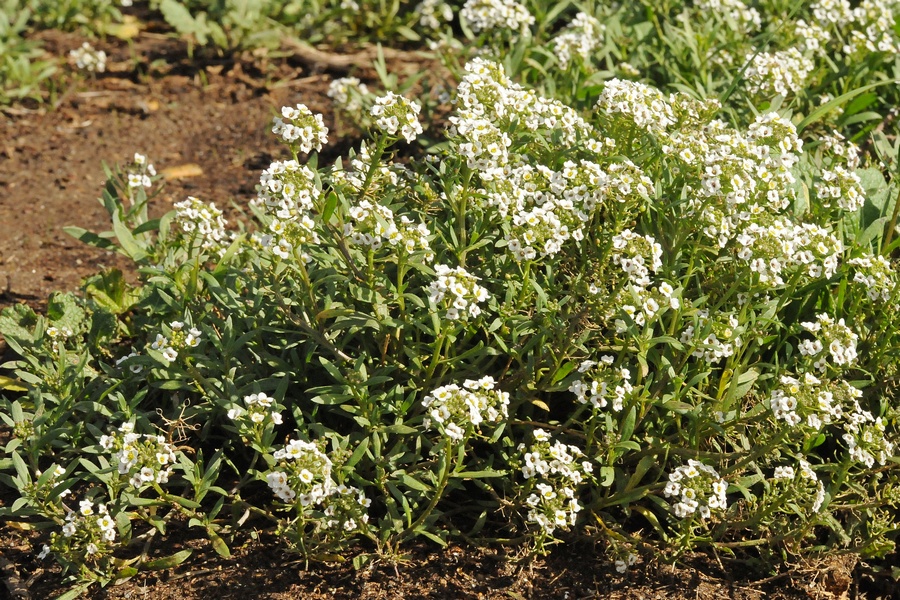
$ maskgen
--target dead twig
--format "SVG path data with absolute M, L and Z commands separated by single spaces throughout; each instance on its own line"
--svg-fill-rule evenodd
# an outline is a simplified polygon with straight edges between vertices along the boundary
M 13 564 L 0 554 L 0 570 L 3 573 L 6 586 L 9 591 L 12 598 L 16 600 L 30 600 L 31 598 L 28 589 L 20 577 Z
M 321 50 L 309 44 L 294 38 L 286 37 L 281 42 L 293 52 L 292 57 L 312 68 L 325 68 L 340 71 L 348 71 L 354 67 L 371 65 L 378 55 L 377 47 L 369 46 L 360 51 L 349 54 L 339 54 Z M 420 51 L 404 51 L 385 47 L 381 49 L 385 60 L 398 63 L 416 63 L 430 62 L 434 60 L 432 53 Z

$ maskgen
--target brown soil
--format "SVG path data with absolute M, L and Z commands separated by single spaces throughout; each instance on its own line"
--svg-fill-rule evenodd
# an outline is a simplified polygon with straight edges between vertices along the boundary
M 328 113 L 331 101 L 324 95 L 331 77 L 323 70 L 344 71 L 354 62 L 307 54 L 300 60 L 269 60 L 265 56 L 202 61 L 188 59 L 183 45 L 151 30 L 140 35 L 131 46 L 109 42 L 98 45 L 110 55 L 109 73 L 72 85 L 50 104 L 4 108 L 0 128 L 0 306 L 24 301 L 40 308 L 50 291 L 77 289 L 81 279 L 105 267 L 129 268 L 117 255 L 84 246 L 61 231 L 63 226 L 76 225 L 96 232 L 108 229 L 108 218 L 98 201 L 105 178 L 100 164 L 127 163 L 135 151 L 146 154 L 159 170 L 196 164 L 203 174 L 169 180 L 151 209 L 160 215 L 188 194 L 239 208 L 252 198 L 259 171 L 283 153 L 266 130 L 272 116 L 281 105 L 302 102 L 315 111 Z M 672 566 L 642 561 L 624 576 L 615 571 L 601 549 L 572 542 L 546 557 L 523 563 L 492 550 L 455 546 L 445 549 L 415 545 L 395 563 L 380 562 L 357 572 L 349 564 L 308 566 L 282 551 L 267 534 L 236 539 L 234 558 L 221 559 L 188 529 L 171 536 L 158 551 L 170 553 L 189 546 L 196 551 L 182 566 L 160 573 L 142 573 L 127 582 L 105 590 L 91 589 L 86 598 L 181 600 L 262 598 L 273 599 L 499 598 L 720 599 L 801 599 L 900 598 L 888 584 L 876 584 L 854 557 L 836 558 L 822 564 L 800 565 L 786 574 L 759 574 L 703 554 Z M 0 600 L 53 598 L 67 589 L 57 566 L 36 559 L 34 548 L 40 537 L 5 523 L 0 531 Z M 77 35 L 43 34 L 46 50 L 61 57 L 83 41 Z M 11 490 L 1 490 L 0 505 L 12 502 Z

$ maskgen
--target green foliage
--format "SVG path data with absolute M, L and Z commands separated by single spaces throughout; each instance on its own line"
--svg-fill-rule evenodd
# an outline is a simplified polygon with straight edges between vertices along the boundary
M 24 37 L 28 22 L 31 17 L 31 11 L 20 6 L 19 0 L 5 0 L 0 12 L 0 103 L 8 103 L 13 100 L 40 96 L 40 86 L 56 71 L 53 63 L 43 59 L 43 54 L 34 42 L 27 41 Z
M 111 232 L 68 231 L 83 241 L 129 256 L 141 275 L 134 287 L 113 271 L 86 280 L 83 297 L 55 294 L 44 317 L 18 305 L 2 313 L 0 330 L 18 356 L 3 388 L 25 390 L 5 399 L 0 415 L 13 431 L 0 477 L 21 496 L 1 513 L 48 529 L 47 548 L 75 577 L 105 583 L 141 568 L 169 568 L 188 556 L 146 560 L 150 536 L 164 536 L 176 517 L 203 531 L 223 557 L 250 514 L 269 523 L 286 547 L 314 560 L 337 560 L 359 551 L 392 556 L 411 538 L 493 540 L 543 551 L 577 531 L 604 541 L 622 570 L 645 552 L 676 556 L 692 548 L 767 549 L 763 560 L 841 549 L 879 557 L 894 549 L 898 513 L 897 310 L 900 287 L 888 250 L 896 238 L 895 144 L 878 137 L 879 161 L 861 168 L 859 148 L 837 135 L 815 136 L 774 111 L 733 127 L 718 119 L 722 105 L 628 81 L 611 81 L 567 104 L 512 82 L 500 64 L 477 58 L 462 70 L 448 134 L 431 152 L 403 152 L 420 134 L 421 104 L 393 93 L 354 95 L 369 124 L 369 138 L 346 158 L 325 166 L 316 155 L 328 138 L 322 120 L 303 106 L 285 107 L 272 128 L 291 154 L 262 173 L 250 231 L 231 230 L 216 206 L 190 197 L 160 220 L 148 219 L 154 170 L 140 154 L 122 170 L 112 168 L 101 201 L 111 218 Z
M 387 94 L 374 93 L 352 77 L 336 81 L 330 93 L 342 115 L 366 132 L 365 142 L 332 164 L 319 164 L 327 133 L 323 119 L 304 106 L 285 107 L 271 129 L 288 151 L 262 173 L 250 223 L 231 229 L 216 206 L 190 197 L 161 219 L 149 219 L 155 171 L 140 154 L 124 169 L 110 169 L 101 201 L 111 220 L 111 231 L 66 230 L 80 240 L 133 259 L 140 279 L 133 285 L 115 270 L 85 280 L 83 296 L 54 294 L 44 316 L 18 305 L 0 315 L 0 331 L 17 355 L 0 384 L 5 392 L 0 417 L 14 432 L 0 464 L 0 480 L 20 494 L 0 515 L 30 520 L 47 532 L 47 549 L 77 578 L 107 583 L 142 569 L 168 568 L 189 558 L 183 553 L 148 562 L 149 544 L 177 519 L 203 531 L 223 557 L 251 514 L 289 548 L 314 561 L 393 556 L 413 537 L 520 545 L 538 553 L 578 532 L 604 542 L 621 570 L 645 553 L 673 556 L 704 546 L 731 553 L 756 549 L 762 562 L 838 550 L 882 557 L 895 549 L 900 491 L 897 391 L 900 288 L 896 268 L 898 143 L 884 127 L 897 100 L 890 61 L 898 33 L 870 14 L 894 9 L 874 1 L 839 17 L 814 20 L 819 5 L 666 3 L 593 6 L 590 15 L 565 2 L 467 3 L 460 7 L 382 2 L 357 6 L 302 2 L 162 0 L 154 5 L 182 37 L 224 50 L 278 43 L 282 36 L 316 30 L 320 40 L 430 37 L 456 81 L 455 89 L 431 89 L 425 75 L 401 83 L 381 51 L 375 66 Z M 883 49 L 862 56 L 863 38 L 877 33 Z

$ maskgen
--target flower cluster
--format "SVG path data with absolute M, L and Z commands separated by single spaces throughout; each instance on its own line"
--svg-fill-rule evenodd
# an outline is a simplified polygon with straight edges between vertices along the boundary
M 300 440 L 290 440 L 284 448 L 276 451 L 273 456 L 277 462 L 275 469 L 266 474 L 266 480 L 271 490 L 283 503 L 291 505 L 302 513 L 313 508 L 321 509 L 323 518 L 317 520 L 318 526 L 350 533 L 361 530 L 369 520 L 365 510 L 372 504 L 362 490 L 333 482 L 333 463 L 317 444 Z
M 612 263 L 621 268 L 632 285 L 636 287 L 644 288 L 650 285 L 649 273 L 657 271 L 661 266 L 662 248 L 652 236 L 643 236 L 628 229 L 626 229 L 612 237 L 612 252 L 611 259 Z
M 226 230 L 227 224 L 222 211 L 216 207 L 214 203 L 207 204 L 195 197 L 189 196 L 186 200 L 173 204 L 176 211 L 175 221 L 180 225 L 183 232 L 193 239 L 199 242 L 200 246 L 204 251 L 220 255 L 224 254 L 231 240 L 231 234 Z
M 261 173 L 259 183 L 256 188 L 257 192 L 256 203 L 265 207 L 275 218 L 283 221 L 294 220 L 307 216 L 322 193 L 316 183 L 315 173 L 307 165 L 300 165 L 297 160 L 274 161 Z
M 844 418 L 846 407 L 856 404 L 863 393 L 844 381 L 835 382 L 820 379 L 809 373 L 805 373 L 801 379 L 785 375 L 780 378 L 781 386 L 771 392 L 769 400 L 770 407 L 776 419 L 782 420 L 792 427 L 802 427 L 813 433 L 819 432 L 824 426 L 839 422 Z
M 596 109 L 607 115 L 625 117 L 637 128 L 658 135 L 664 134 L 668 128 L 675 123 L 675 116 L 670 103 L 658 89 L 648 85 L 626 80 L 612 79 L 604 83 L 604 88 L 596 104 Z
M 627 552 L 622 558 L 616 559 L 614 563 L 616 571 L 619 573 L 625 573 L 628 569 L 636 563 L 638 559 L 638 555 L 631 552 Z
M 849 259 L 846 263 L 855 269 L 853 281 L 864 286 L 867 297 L 872 301 L 886 302 L 892 297 L 897 283 L 895 273 L 889 261 L 881 255 L 870 255 Z
M 864 0 L 853 8 L 847 0 L 819 0 L 810 7 L 817 22 L 834 34 L 835 38 L 846 42 L 837 49 L 844 53 L 847 60 L 864 60 L 877 53 L 895 54 L 900 51 L 900 44 L 893 28 L 899 13 L 895 2 L 888 0 Z
M 130 190 L 137 188 L 149 188 L 152 184 L 152 178 L 157 175 L 154 165 L 148 162 L 146 156 L 139 153 L 135 153 L 132 162 L 126 168 L 128 186 Z
M 851 171 L 856 170 L 860 164 L 860 149 L 858 145 L 848 141 L 840 132 L 834 131 L 829 135 L 825 135 L 820 138 L 820 144 L 821 148 L 829 152 L 832 162 L 843 164 Z
M 807 435 L 817 434 L 827 425 L 842 425 L 844 432 L 840 438 L 845 442 L 851 458 L 870 468 L 877 462 L 884 464 L 894 451 L 894 444 L 886 438 L 887 423 L 885 418 L 875 416 L 860 405 L 863 393 L 845 381 L 822 380 L 808 373 L 800 379 L 788 376 L 781 376 L 781 387 L 772 392 L 769 399 L 770 408 L 777 419 L 785 421 L 791 427 L 799 428 Z
M 428 286 L 429 301 L 436 305 L 442 305 L 446 309 L 444 315 L 449 320 L 476 318 L 482 313 L 479 304 L 485 302 L 489 297 L 488 290 L 477 283 L 478 278 L 461 267 L 452 268 L 439 263 L 435 268 L 436 279 Z
M 138 357 L 139 353 L 133 351 L 128 354 L 123 356 L 116 360 L 115 365 L 117 367 L 121 367 L 128 362 L 128 367 L 131 373 L 137 374 L 143 371 L 143 365 L 136 361 L 132 361 L 131 359 Z
M 675 516 L 679 518 L 685 518 L 697 513 L 704 519 L 708 519 L 714 511 L 724 511 L 727 507 L 726 493 L 728 484 L 718 474 L 715 469 L 698 461 L 691 459 L 688 463 L 675 469 L 669 476 L 663 493 L 668 497 L 678 499 L 673 507 Z
M 69 55 L 79 69 L 93 73 L 103 73 L 106 69 L 107 54 L 102 50 L 96 50 L 89 42 L 84 42 L 79 48 L 71 50 Z
M 364 105 L 364 100 L 369 94 L 368 86 L 355 77 L 343 77 L 332 81 L 329 85 L 327 92 L 327 96 L 332 99 L 336 107 L 352 115 L 357 115 L 362 112 Z
M 462 386 L 451 384 L 440 387 L 434 390 L 423 399 L 422 404 L 427 411 L 423 424 L 426 429 L 436 428 L 453 441 L 461 441 L 484 423 L 493 424 L 508 416 L 509 393 L 495 389 L 495 382 L 492 377 L 486 376 L 478 380 L 465 380 Z
M 184 327 L 184 323 L 179 321 L 173 321 L 168 325 L 169 331 L 169 338 L 159 332 L 150 347 L 154 350 L 161 351 L 163 359 L 170 363 L 175 361 L 181 351 L 198 346 L 200 341 L 201 333 L 197 328 L 191 327 L 185 332 Z
M 542 152 L 540 144 L 529 144 L 521 148 L 522 155 L 510 157 L 509 150 L 511 140 L 507 132 L 515 122 L 518 128 L 543 135 L 548 139 L 558 139 L 558 144 L 570 146 L 593 138 L 593 129 L 576 111 L 556 100 L 545 98 L 512 82 L 499 64 L 476 58 L 465 66 L 466 74 L 457 89 L 457 114 L 450 117 L 451 126 L 448 131 L 455 154 L 465 159 L 468 167 L 476 171 L 482 182 L 501 182 L 507 179 L 510 169 L 523 164 L 534 163 L 533 156 Z M 597 142 L 599 147 L 603 148 L 603 142 Z
M 784 274 L 788 268 L 799 268 L 812 278 L 827 277 L 833 276 L 837 270 L 839 259 L 844 247 L 840 240 L 826 229 L 811 223 L 795 223 L 787 218 L 778 218 L 765 225 L 750 222 L 736 238 L 736 254 L 738 259 L 746 261 L 751 272 L 755 273 L 761 284 L 779 286 L 784 284 Z
M 429 241 L 430 233 L 425 223 L 417 223 L 405 215 L 401 215 L 399 226 L 392 210 L 382 205 L 365 200 L 350 209 L 349 214 L 354 223 L 347 223 L 344 227 L 344 234 L 354 243 L 377 250 L 386 242 L 391 246 L 402 248 L 407 253 L 423 251 L 427 261 L 433 259 Z
M 101 447 L 111 452 L 119 474 L 128 478 L 129 485 L 136 489 L 153 484 L 163 484 L 167 482 L 176 461 L 175 449 L 162 435 L 138 434 L 134 432 L 134 423 L 126 422 L 121 425 L 118 430 L 110 435 L 103 435 L 99 442 Z
M 652 322 L 667 309 L 678 309 L 681 305 L 681 301 L 672 285 L 666 282 L 662 282 L 655 287 L 640 287 L 631 283 L 620 291 L 618 298 L 613 304 L 625 316 L 638 327 L 643 327 Z M 614 323 L 617 333 L 626 332 L 629 328 L 629 322 L 622 318 L 615 318 Z M 588 291 L 599 299 L 603 297 L 603 288 L 596 284 L 591 284 Z M 607 318 L 616 313 L 607 313 Z
M 582 377 L 572 382 L 568 390 L 576 395 L 576 400 L 582 404 L 590 404 L 595 409 L 606 408 L 609 404 L 614 411 L 621 411 L 634 389 L 630 382 L 631 374 L 627 368 L 613 366 L 615 361 L 614 357 L 609 355 L 603 355 L 599 362 L 589 360 L 582 362 L 577 371 Z
M 375 118 L 375 125 L 382 131 L 392 137 L 402 137 L 408 142 L 414 141 L 423 131 L 422 127 L 418 120 L 418 115 L 422 109 L 419 104 L 393 92 L 388 92 L 385 96 L 377 97 L 369 113 Z
M 770 287 L 783 286 L 788 275 L 800 272 L 811 278 L 831 277 L 836 273 L 844 247 L 839 236 L 818 224 L 798 221 L 789 209 L 796 197 L 796 180 L 792 172 L 802 146 L 793 124 L 775 113 L 760 114 L 745 132 L 730 130 L 720 121 L 712 121 L 694 132 L 669 134 L 662 148 L 665 153 L 679 158 L 688 169 L 681 169 L 690 183 L 685 188 L 695 196 L 687 201 L 688 217 L 698 216 L 703 234 L 720 248 L 728 248 L 739 264 L 743 263 L 755 276 L 760 284 Z
M 429 30 L 439 30 L 443 25 L 452 21 L 454 15 L 452 7 L 448 3 L 443 0 L 424 0 L 415 8 L 415 14 L 418 15 L 418 24 L 422 27 Z
M 895 444 L 886 437 L 887 424 L 884 417 L 876 417 L 869 411 L 862 408 L 857 400 L 852 408 L 846 412 L 844 428 L 845 432 L 842 436 L 842 440 L 847 444 L 847 448 L 851 458 L 869 468 L 873 467 L 876 461 L 882 466 L 895 455 Z
M 58 353 L 61 345 L 64 347 L 67 340 L 74 336 L 74 332 L 68 327 L 64 326 L 59 327 L 55 326 L 51 326 L 47 328 L 46 333 L 51 342 L 51 348 L 54 353 Z
M 281 412 L 282 408 L 275 399 L 262 392 L 246 395 L 243 399 L 244 407 L 236 406 L 228 410 L 227 417 L 237 424 L 242 434 L 249 438 L 259 441 L 262 431 L 270 425 L 280 425 L 283 421 Z
M 822 372 L 827 368 L 828 362 L 827 358 L 822 352 L 826 347 L 834 365 L 842 367 L 853 363 L 857 357 L 856 345 L 858 340 L 858 335 L 846 326 L 843 318 L 836 321 L 826 313 L 818 314 L 816 322 L 804 322 L 800 325 L 809 332 L 815 335 L 815 339 L 802 341 L 799 346 L 800 355 L 814 357 L 820 356 L 813 366 Z
M 813 61 L 802 54 L 798 48 L 790 48 L 786 50 L 772 53 L 760 52 L 747 57 L 751 62 L 745 74 L 749 86 L 753 93 L 766 97 L 777 95 L 786 96 L 793 94 L 803 89 L 814 67 Z
M 518 32 L 534 23 L 535 19 L 523 5 L 513 0 L 467 0 L 460 12 L 460 17 L 466 22 L 473 33 L 478 33 L 501 29 Z
M 262 206 L 270 219 L 268 223 L 268 233 L 261 238 L 262 245 L 270 249 L 272 253 L 283 259 L 288 259 L 294 251 L 320 242 L 312 212 L 321 193 L 313 170 L 295 160 L 274 161 L 261 175 L 254 204 Z M 301 258 L 305 263 L 310 260 L 308 254 L 301 250 Z
M 324 124 L 322 115 L 313 113 L 306 105 L 298 104 L 294 107 L 285 106 L 281 110 L 281 117 L 273 117 L 273 123 L 272 132 L 291 147 L 292 152 L 308 153 L 314 150 L 318 152 L 327 141 L 328 128 Z
M 822 170 L 821 181 L 816 183 L 815 188 L 817 196 L 824 206 L 828 206 L 831 199 L 836 200 L 839 207 L 845 211 L 855 211 L 861 208 L 866 200 L 859 175 L 837 164 L 830 170 Z
M 565 27 L 560 32 L 552 41 L 556 57 L 562 69 L 566 68 L 575 57 L 581 61 L 587 61 L 592 53 L 602 44 L 605 27 L 594 18 L 583 12 L 579 12 L 571 22 Z
M 372 154 L 367 144 L 363 142 L 357 155 L 352 157 L 348 165 L 335 165 L 332 174 L 332 182 L 335 187 L 346 188 L 351 195 L 357 195 L 365 190 L 367 197 L 375 198 L 379 197 L 379 192 L 384 188 L 396 188 L 406 182 L 410 175 L 403 165 L 392 163 L 386 164 L 382 161 L 378 162 L 372 170 Z
M 578 486 L 591 477 L 593 466 L 580 449 L 574 446 L 565 444 L 557 440 L 552 442 L 548 433 L 541 429 L 534 429 L 533 434 L 533 441 L 530 447 L 520 444 L 517 448 L 521 455 L 521 473 L 527 484 L 523 492 L 528 510 L 527 520 L 539 526 L 542 535 L 552 535 L 556 528 L 567 530 L 576 523 L 577 516 L 582 508 L 576 497 Z
M 290 503 L 299 497 L 301 505 L 306 506 L 316 503 L 327 495 L 326 487 L 330 487 L 331 481 L 332 462 L 328 457 L 315 443 L 292 439 L 284 448 L 276 451 L 274 457 L 283 470 L 272 471 L 265 476 L 269 486 L 277 497 L 285 503 Z
M 773 473 L 773 478 L 777 494 L 783 494 L 787 491 L 798 495 L 799 499 L 807 501 L 812 497 L 811 513 L 817 513 L 825 501 L 825 490 L 824 485 L 813 470 L 809 462 L 801 459 L 798 464 L 798 468 L 788 465 L 775 466 Z
M 533 260 L 537 257 L 556 256 L 568 240 L 581 241 L 596 215 L 623 209 L 636 205 L 648 197 L 652 183 L 637 166 L 627 160 L 607 165 L 605 169 L 595 162 L 583 160 L 578 162 L 566 161 L 561 170 L 557 171 L 540 164 L 534 166 L 526 164 L 507 168 L 503 180 L 496 182 L 484 197 L 485 206 L 496 207 L 502 216 L 510 218 L 510 231 L 506 236 L 507 247 L 517 261 Z
M 91 563 L 96 564 L 112 552 L 117 535 L 116 524 L 104 503 L 96 503 L 89 499 L 80 501 L 78 511 L 68 511 L 61 532 L 54 532 L 51 536 L 49 545 L 44 545 L 37 558 L 44 559 L 51 551 L 66 561 L 75 564 Z
M 749 7 L 739 0 L 699 0 L 694 3 L 695 8 L 703 13 L 725 17 L 745 27 L 744 31 L 748 33 L 750 30 L 760 28 L 761 24 L 761 16 L 757 8 Z
M 794 33 L 800 42 L 800 49 L 805 52 L 818 52 L 824 49 L 826 45 L 832 38 L 831 33 L 816 23 L 809 24 L 805 20 L 801 19 L 794 24 Z
M 680 342 L 688 347 L 694 346 L 692 356 L 702 359 L 711 364 L 715 364 L 728 357 L 732 356 L 737 348 L 741 346 L 743 342 L 741 335 L 744 330 L 735 314 L 718 313 L 714 318 L 710 318 L 708 310 L 702 309 L 698 311 L 696 324 L 686 326 L 680 337 Z M 701 340 L 697 338 L 705 334 Z

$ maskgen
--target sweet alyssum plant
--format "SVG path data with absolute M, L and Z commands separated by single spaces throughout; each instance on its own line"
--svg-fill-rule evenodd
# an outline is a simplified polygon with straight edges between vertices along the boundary
M 275 531 L 286 546 L 317 560 L 355 553 L 359 565 L 420 535 L 440 544 L 455 536 L 478 543 L 526 545 L 538 551 L 577 534 L 603 539 L 622 571 L 642 553 L 710 546 L 726 552 L 752 547 L 791 555 L 849 549 L 880 557 L 895 547 L 898 485 L 896 396 L 897 278 L 890 258 L 893 202 L 880 171 L 860 168 L 858 149 L 837 135 L 803 142 L 789 116 L 765 112 L 740 128 L 717 119 L 719 105 L 613 78 L 583 112 L 511 82 L 500 65 L 480 58 L 469 63 L 459 84 L 444 150 L 421 157 L 407 145 L 421 132 L 419 104 L 391 93 L 365 104 L 373 126 L 359 150 L 329 166 L 316 161 L 328 133 L 321 119 L 304 106 L 286 107 L 272 125 L 288 154 L 262 172 L 250 230 L 232 229 L 216 206 L 190 197 L 160 221 L 146 219 L 148 165 L 143 157 L 111 180 L 103 197 L 114 231 L 98 235 L 72 230 L 86 241 L 128 254 L 140 268 L 141 284 L 133 287 L 113 272 L 86 281 L 84 300 L 57 294 L 43 317 L 19 305 L 3 312 L 0 329 L 19 357 L 11 363 L 20 393 L 4 399 L 1 417 L 15 432 L 2 463 L 2 480 L 21 494 L 3 516 L 31 520 L 44 532 L 48 553 L 84 577 L 108 580 L 186 560 L 185 552 L 146 564 L 147 550 L 176 517 L 204 530 L 222 555 L 247 522 Z

